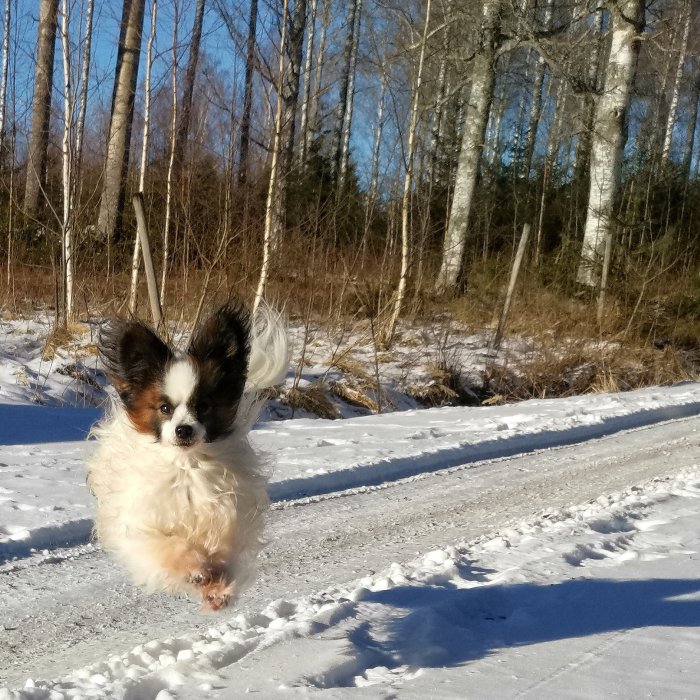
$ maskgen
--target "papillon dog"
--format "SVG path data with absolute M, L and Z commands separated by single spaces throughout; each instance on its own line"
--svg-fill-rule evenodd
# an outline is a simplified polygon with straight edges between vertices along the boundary
M 185 352 L 177 352 L 149 327 L 138 321 L 113 321 L 100 335 L 99 349 L 109 379 L 118 394 L 104 418 L 90 431 L 99 444 L 87 463 L 87 484 L 98 501 L 94 532 L 104 548 L 125 564 L 135 582 L 153 591 L 200 592 L 204 607 L 215 611 L 226 606 L 249 578 L 253 563 L 261 547 L 263 519 L 268 503 L 264 472 L 246 437 L 250 427 L 260 414 L 262 390 L 283 381 L 288 365 L 287 336 L 279 314 L 265 308 L 252 321 L 242 307 L 229 304 L 219 309 L 196 329 Z

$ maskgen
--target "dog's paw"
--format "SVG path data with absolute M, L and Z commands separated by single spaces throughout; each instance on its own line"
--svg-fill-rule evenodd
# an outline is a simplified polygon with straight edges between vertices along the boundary
M 204 609 L 213 611 L 217 611 L 227 606 L 232 598 L 234 587 L 233 583 L 228 582 L 224 576 L 206 583 L 200 587 Z
M 227 606 L 232 598 L 234 587 L 223 563 L 210 560 L 191 570 L 187 576 L 187 582 L 198 590 L 201 594 L 204 609 L 215 611 L 219 610 Z
M 209 584 L 211 581 L 213 576 L 212 571 L 205 568 L 201 568 L 190 572 L 187 577 L 187 582 L 195 586 L 200 587 Z
M 226 568 L 224 562 L 212 559 L 205 559 L 203 556 L 189 571 L 187 575 L 187 582 L 198 588 L 205 586 L 214 581 L 222 579 L 226 576 Z

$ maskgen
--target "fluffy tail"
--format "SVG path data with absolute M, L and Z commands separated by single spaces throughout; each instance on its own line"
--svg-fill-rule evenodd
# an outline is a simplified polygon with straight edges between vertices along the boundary
M 251 323 L 250 342 L 250 354 L 245 392 L 258 392 L 266 388 L 274 386 L 283 381 L 286 375 L 289 363 L 289 351 L 286 330 L 286 325 L 280 313 L 267 306 L 260 306 L 257 311 Z
M 259 416 L 265 400 L 261 392 L 282 382 L 286 375 L 289 363 L 289 350 L 285 322 L 281 314 L 267 306 L 261 305 L 252 320 L 250 334 L 250 352 L 247 378 L 244 394 L 239 405 L 236 421 L 238 425 L 251 426 Z

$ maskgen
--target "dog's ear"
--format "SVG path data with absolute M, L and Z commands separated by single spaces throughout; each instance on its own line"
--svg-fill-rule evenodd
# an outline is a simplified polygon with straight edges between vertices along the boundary
M 102 329 L 99 340 L 99 351 L 110 380 L 117 390 L 123 402 L 128 406 L 136 389 L 142 389 L 150 385 L 162 376 L 166 364 L 172 357 L 172 351 L 149 327 L 140 322 L 116 320 L 107 327 Z
M 188 348 L 188 353 L 195 357 L 200 363 L 215 363 L 228 374 L 233 374 L 245 380 L 249 353 L 249 344 L 250 322 L 249 315 L 242 305 L 232 304 L 227 304 L 218 309 L 196 330 Z

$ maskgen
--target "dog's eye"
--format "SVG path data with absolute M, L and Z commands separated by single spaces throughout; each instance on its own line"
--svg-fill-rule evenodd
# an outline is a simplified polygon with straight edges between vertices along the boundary
M 198 409 L 201 415 L 202 414 L 206 414 L 210 412 L 211 408 L 211 404 L 207 402 L 203 401 L 199 403 Z
M 160 413 L 164 415 L 170 415 L 172 411 L 171 405 L 166 402 L 166 403 L 161 404 L 159 408 Z

